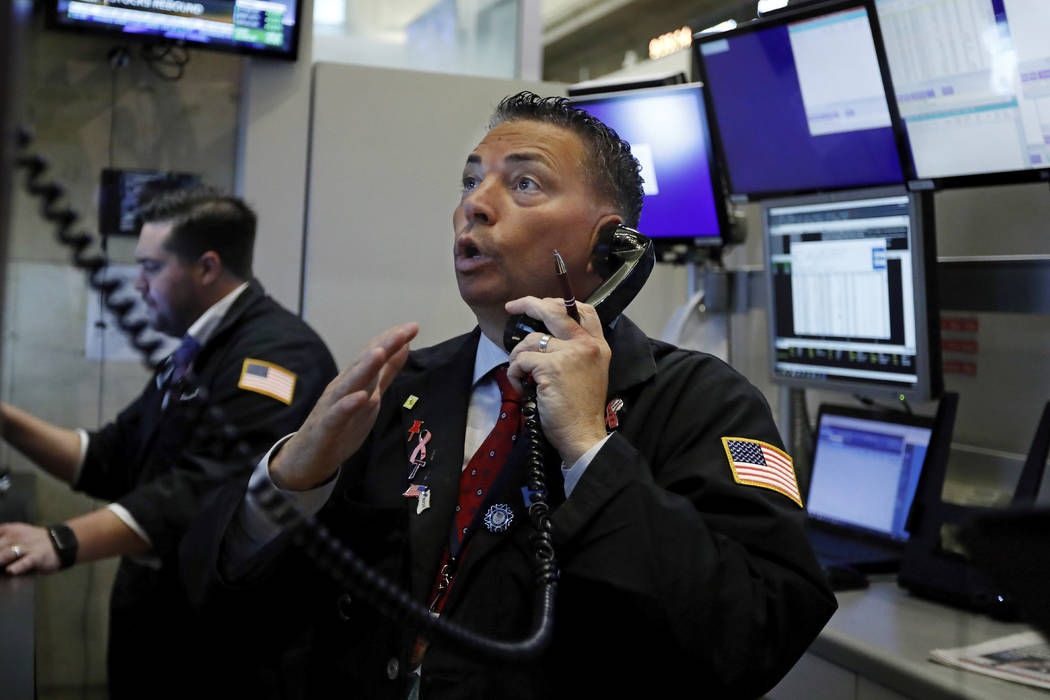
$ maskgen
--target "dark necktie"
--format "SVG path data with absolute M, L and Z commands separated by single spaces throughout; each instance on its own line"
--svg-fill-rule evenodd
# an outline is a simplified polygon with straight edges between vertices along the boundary
M 514 446 L 520 427 L 522 398 L 511 384 L 507 376 L 507 365 L 502 365 L 493 370 L 493 375 L 499 387 L 501 398 L 500 412 L 495 425 L 461 474 L 458 505 L 456 511 L 456 530 L 458 538 L 462 541 L 476 513 Z
M 187 333 L 183 338 L 173 354 L 173 367 L 170 382 L 173 383 L 177 382 L 184 377 L 201 346 L 197 340 Z

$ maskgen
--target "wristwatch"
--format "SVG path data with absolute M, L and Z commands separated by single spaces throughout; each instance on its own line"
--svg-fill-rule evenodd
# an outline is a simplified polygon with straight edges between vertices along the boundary
M 60 561 L 60 568 L 65 569 L 70 567 L 76 562 L 78 547 L 78 541 L 76 536 L 72 529 L 64 523 L 60 523 L 47 527 L 50 538 Z

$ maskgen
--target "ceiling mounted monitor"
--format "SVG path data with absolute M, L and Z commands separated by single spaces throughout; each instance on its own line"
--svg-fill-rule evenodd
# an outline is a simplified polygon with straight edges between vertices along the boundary
M 301 0 L 45 0 L 48 27 L 96 33 L 158 43 L 170 41 L 189 47 L 227 51 L 294 60 L 297 56 Z

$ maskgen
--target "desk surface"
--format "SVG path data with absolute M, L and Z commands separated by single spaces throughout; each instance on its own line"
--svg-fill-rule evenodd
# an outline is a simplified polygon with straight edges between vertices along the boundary
M 32 577 L 13 578 L 0 573 L 0 691 L 0 695 L 7 700 L 30 700 L 35 697 L 34 621 L 35 599 L 35 583 Z
M 35 581 L 33 576 L 12 578 L 0 572 L 0 695 L 6 700 L 30 700 L 35 697 Z M 35 476 L 30 474 L 11 474 L 12 488 L 0 497 L 0 522 L 11 520 L 31 520 L 35 490 Z
M 811 647 L 810 652 L 831 662 L 854 671 L 904 695 L 932 700 L 990 700 L 996 698 L 1023 700 L 1048 700 L 1050 692 L 942 665 L 928 660 L 930 649 L 967 646 L 1029 629 L 1026 625 L 1000 622 L 985 616 L 938 604 L 912 595 L 898 587 L 894 577 L 874 577 L 869 589 L 838 592 L 839 609 Z

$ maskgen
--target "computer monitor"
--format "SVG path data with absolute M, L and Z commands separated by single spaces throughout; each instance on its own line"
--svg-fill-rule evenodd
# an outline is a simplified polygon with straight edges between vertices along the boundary
M 99 232 L 104 235 L 118 235 L 133 236 L 138 235 L 137 215 L 139 207 L 158 195 L 201 183 L 200 175 L 192 173 L 168 172 L 143 169 L 122 169 L 104 168 L 101 174 L 99 196 Z
M 897 411 L 875 411 L 823 404 L 818 415 L 811 480 L 806 505 L 809 517 L 832 525 L 888 538 L 896 542 L 905 542 L 909 536 L 905 526 L 916 491 L 933 428 L 933 419 Z
M 124 38 L 158 41 L 173 40 L 194 47 L 253 54 L 292 60 L 297 57 L 301 0 L 44 0 L 48 26 L 54 28 L 118 35 Z
M 566 93 L 570 97 L 577 97 L 587 95 L 664 86 L 686 84 L 690 82 L 683 71 L 676 71 L 660 74 L 649 74 L 637 76 L 593 79 L 579 82 L 569 86 Z
M 903 133 L 895 124 L 894 106 L 887 101 L 888 88 L 878 39 L 875 12 L 869 0 L 822 4 L 752 22 L 720 34 L 695 36 L 695 53 L 711 107 L 713 132 L 726 168 L 730 194 L 752 199 L 777 195 L 902 183 L 908 178 L 902 169 Z
M 641 218 L 637 228 L 658 246 L 684 242 L 694 246 L 721 246 L 727 226 L 727 215 L 722 183 L 715 166 L 704 106 L 704 94 L 700 85 L 695 83 L 602 93 L 569 98 L 573 105 L 587 111 L 613 129 L 629 143 L 642 168 L 644 195 Z
M 949 3 L 938 0 L 875 0 L 898 110 L 905 125 L 916 177 L 928 181 L 927 186 L 973 185 L 1050 179 L 1050 2 L 1035 0 L 971 0 Z
M 902 186 L 842 192 L 807 195 L 764 201 L 762 208 L 765 235 L 772 378 L 776 382 L 794 386 L 848 391 L 868 396 L 899 395 L 920 401 L 939 394 L 941 383 L 932 204 L 932 193 L 910 193 Z

